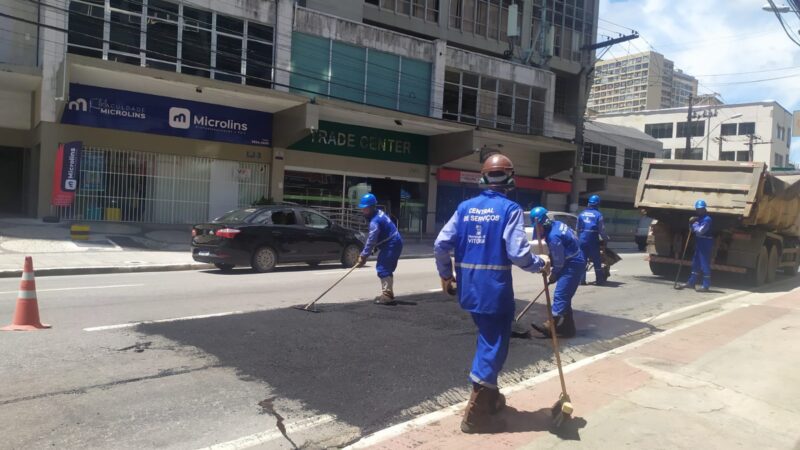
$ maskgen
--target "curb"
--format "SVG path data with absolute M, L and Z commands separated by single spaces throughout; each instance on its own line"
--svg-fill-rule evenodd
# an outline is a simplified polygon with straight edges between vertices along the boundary
M 86 267 L 73 267 L 51 268 L 35 269 L 36 276 L 53 276 L 76 275 L 99 274 L 125 273 L 148 272 L 177 271 L 210 269 L 215 267 L 211 264 L 197 263 L 185 263 L 183 264 L 155 264 L 135 266 L 108 266 Z M 0 270 L 0 278 L 15 278 L 21 276 L 23 270 Z

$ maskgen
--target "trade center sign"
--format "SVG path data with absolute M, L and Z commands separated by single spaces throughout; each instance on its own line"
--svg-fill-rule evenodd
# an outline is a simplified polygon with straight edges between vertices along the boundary
M 271 113 L 153 95 L 136 92 L 91 86 L 72 83 L 70 87 L 70 99 L 65 108 L 61 122 L 67 124 L 141 132 L 246 145 L 271 146 L 273 117 Z
M 420 164 L 428 164 L 428 140 L 427 136 L 325 121 L 319 121 L 319 129 L 314 129 L 310 135 L 290 146 L 289 149 L 354 157 Z

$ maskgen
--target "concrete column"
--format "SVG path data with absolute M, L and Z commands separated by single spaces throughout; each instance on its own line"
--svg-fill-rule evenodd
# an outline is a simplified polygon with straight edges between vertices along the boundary
M 276 14 L 275 58 L 274 64 L 275 68 L 274 81 L 275 82 L 274 89 L 288 93 L 290 82 L 292 35 L 294 20 L 294 0 L 277 0 Z
M 428 186 L 426 223 L 425 234 L 431 234 L 436 233 L 436 215 L 437 201 L 438 181 L 436 177 L 438 166 L 430 165 L 428 172 Z
M 443 40 L 437 40 L 434 42 L 435 48 L 435 59 L 433 63 L 433 71 L 431 91 L 431 109 L 430 116 L 437 118 L 442 118 L 445 73 L 447 50 L 447 42 Z
M 279 201 L 283 201 L 284 191 L 285 152 L 285 149 L 275 148 L 273 151 L 273 157 L 270 166 L 270 184 L 268 197 L 277 202 Z
M 37 107 L 38 113 L 34 119 L 34 127 L 39 121 L 56 122 L 59 115 L 57 110 L 58 100 L 66 96 L 65 87 L 65 79 L 64 60 L 66 56 L 66 34 L 51 28 L 40 27 L 41 36 L 39 49 L 41 57 L 42 80 L 41 91 L 38 97 Z M 67 27 L 67 14 L 59 9 L 49 8 L 40 8 L 41 24 L 63 30 Z

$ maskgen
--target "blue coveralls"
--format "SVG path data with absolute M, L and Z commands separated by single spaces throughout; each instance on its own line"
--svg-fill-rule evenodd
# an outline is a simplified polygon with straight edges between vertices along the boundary
M 706 289 L 710 287 L 711 270 L 711 257 L 714 241 L 711 231 L 712 225 L 712 218 L 707 214 L 698 219 L 691 227 L 695 237 L 695 251 L 692 262 L 692 273 L 687 282 L 687 286 L 694 287 L 702 274 L 702 287 Z
M 551 226 L 545 229 L 546 236 L 545 238 L 550 254 L 552 270 L 552 277 L 557 280 L 552 307 L 552 314 L 557 317 L 572 312 L 572 299 L 581 281 L 585 277 L 586 261 L 580 248 L 580 244 L 573 231 L 568 225 L 558 221 L 553 221 Z
M 376 247 L 379 251 L 376 267 L 378 277 L 382 279 L 391 276 L 396 269 L 403 247 L 403 242 L 400 234 L 390 217 L 381 210 L 377 210 L 370 220 L 369 227 L 369 233 L 361 255 L 368 258 Z
M 600 285 L 606 281 L 605 273 L 602 268 L 602 260 L 600 252 L 600 237 L 607 241 L 608 237 L 605 231 L 603 216 L 601 212 L 594 207 L 590 206 L 578 215 L 577 230 L 579 234 L 580 242 L 580 247 L 585 257 L 592 261 L 596 276 L 596 280 Z M 581 282 L 586 283 L 585 272 Z
M 486 190 L 476 197 L 462 202 L 439 234 L 434 245 L 435 259 L 439 276 L 447 280 L 453 275 L 450 254 L 454 249 L 459 302 L 462 308 L 470 312 L 478 331 L 477 345 L 470 375 L 470 381 L 496 389 L 498 376 L 507 356 L 515 305 L 511 270 L 513 264 L 529 272 L 539 272 L 544 266 L 544 260 L 530 253 L 530 247 L 524 229 L 523 212 L 519 205 L 497 192 Z

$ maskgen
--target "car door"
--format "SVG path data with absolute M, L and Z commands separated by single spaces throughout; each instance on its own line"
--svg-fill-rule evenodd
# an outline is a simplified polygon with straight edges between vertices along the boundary
M 308 210 L 301 210 L 300 215 L 304 229 L 304 237 L 307 241 L 308 245 L 314 249 L 309 252 L 315 256 L 317 260 L 330 260 L 339 259 L 342 251 L 342 244 L 338 234 L 334 232 L 334 227 L 330 220 L 318 213 Z
M 269 219 L 272 225 L 268 227 L 269 238 L 279 255 L 279 259 L 284 262 L 302 261 L 305 252 L 303 234 L 298 218 L 294 210 L 290 208 L 283 208 L 273 210 Z

